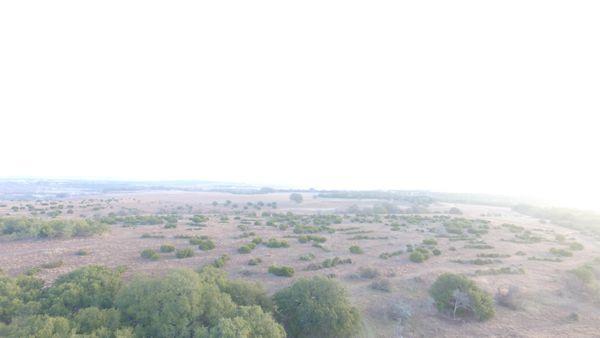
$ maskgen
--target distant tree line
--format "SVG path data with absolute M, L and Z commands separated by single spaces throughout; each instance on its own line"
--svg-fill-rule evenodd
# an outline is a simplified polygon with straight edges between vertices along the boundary
M 50 220 L 46 220 L 34 218 L 20 217 L 5 217 L 0 219 L 0 236 L 7 236 L 14 239 L 35 238 L 59 238 L 82 237 L 90 236 L 103 233 L 109 230 L 109 226 L 105 223 L 100 221 L 88 219 L 78 219 L 74 220 L 70 219 Z

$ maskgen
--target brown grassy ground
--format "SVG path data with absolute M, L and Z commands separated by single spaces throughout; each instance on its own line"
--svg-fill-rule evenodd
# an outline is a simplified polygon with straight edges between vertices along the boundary
M 269 208 L 242 210 L 247 202 L 278 202 L 277 212 L 313 213 L 345 210 L 351 205 L 370 206 L 374 201 L 329 200 L 317 199 L 308 194 L 300 205 L 290 202 L 287 194 L 251 195 L 236 195 L 220 193 L 154 192 L 153 193 L 95 196 L 94 201 L 81 203 L 80 199 L 60 203 L 74 205 L 73 214 L 64 214 L 58 217 L 89 217 L 96 215 L 138 213 L 177 212 L 182 218 L 175 229 L 166 229 L 161 225 L 129 227 L 114 225 L 109 233 L 97 237 L 56 240 L 34 240 L 0 241 L 0 268 L 13 275 L 52 261 L 62 260 L 65 265 L 52 269 L 42 269 L 38 275 L 48 281 L 75 268 L 90 264 L 100 264 L 112 267 L 127 266 L 126 278 L 139 274 L 158 274 L 176 267 L 200 268 L 225 253 L 231 257 L 225 268 L 232 278 L 243 278 L 258 282 L 272 292 L 289 285 L 297 278 L 320 274 L 332 274 L 347 287 L 352 300 L 361 310 L 365 318 L 363 337 L 443 337 L 488 336 L 511 337 L 600 336 L 600 307 L 567 288 L 568 270 L 600 256 L 600 247 L 596 241 L 577 232 L 516 214 L 505 208 L 474 205 L 456 205 L 467 218 L 481 218 L 491 221 L 490 232 L 481 237 L 494 249 L 483 250 L 463 248 L 465 242 L 451 242 L 425 230 L 427 226 L 409 226 L 393 232 L 387 224 L 353 223 L 348 219 L 333 228 L 359 227 L 368 236 L 388 238 L 384 239 L 351 240 L 352 235 L 341 232 L 317 234 L 328 238 L 324 245 L 330 252 L 297 242 L 291 229 L 283 230 L 267 226 L 259 214 L 264 210 L 273 211 Z M 457 321 L 438 314 L 426 290 L 443 271 L 469 274 L 484 289 L 493 293 L 501 286 L 518 285 L 523 293 L 522 309 L 512 310 L 496 305 L 497 315 L 487 322 Z M 147 248 L 157 249 L 163 244 L 172 244 L 179 248 L 190 247 L 187 239 L 175 239 L 175 235 L 207 235 L 216 242 L 216 249 L 208 251 L 196 250 L 196 256 L 178 260 L 173 253 L 161 254 L 160 261 L 148 261 L 140 258 L 140 251 Z M 233 219 L 237 212 L 264 222 L 261 226 L 250 225 L 248 230 L 263 238 L 286 238 L 291 248 L 270 248 L 260 245 L 249 254 L 241 254 L 236 250 L 252 238 L 240 238 L 242 231 L 236 226 L 241 222 Z M 419 264 L 410 262 L 406 253 L 386 260 L 379 258 L 380 253 L 405 249 L 406 244 L 419 244 L 424 238 L 436 238 L 442 254 Z M 528 256 L 547 257 L 550 247 L 561 247 L 552 240 L 555 234 L 562 234 L 583 244 L 586 248 L 559 262 L 531 261 Z M 377 268 L 392 283 L 392 292 L 387 293 L 369 288 L 371 280 L 352 278 L 361 266 Z M 501 240 L 512 238 L 514 234 L 501 226 L 504 222 L 522 226 L 548 239 L 539 243 L 521 244 Z M 331 257 L 352 258 L 353 264 L 315 271 L 303 271 L 310 262 L 298 260 L 300 256 L 309 253 L 316 255 L 315 263 Z M 512 255 L 498 263 L 483 266 L 450 262 L 459 259 L 474 259 L 478 253 L 496 253 Z M 522 268 L 525 274 L 474 276 L 474 270 L 506 266 Z M 273 264 L 294 266 L 296 273 L 293 278 L 276 277 L 267 273 L 267 267 Z M 199 212 L 212 215 L 206 227 L 198 229 L 187 226 L 187 218 Z M 392 320 L 390 310 L 393 306 L 406 309 L 410 314 L 406 320 Z M 9 207 L 26 203 L 4 202 L 8 205 L 0 209 L 0 214 L 29 215 L 28 210 L 12 211 Z M 440 204 L 430 207 L 431 212 L 444 212 L 454 205 Z M 366 252 L 360 255 L 352 254 L 347 249 L 352 245 L 358 245 Z M 247 265 L 248 259 L 257 257 L 264 261 L 255 267 Z M 82 248 L 91 252 L 86 256 L 78 256 L 74 253 Z M 238 205 L 236 209 L 222 205 L 227 199 Z M 141 238 L 145 233 L 164 236 L 164 238 Z M 229 215 L 229 222 L 219 223 L 219 215 Z M 567 320 L 571 312 L 579 315 L 579 321 Z M 514 255 L 518 251 L 525 251 L 526 256 Z M 212 207 L 211 201 L 218 201 L 220 206 Z M 457 251 L 449 251 L 451 246 L 457 247 Z

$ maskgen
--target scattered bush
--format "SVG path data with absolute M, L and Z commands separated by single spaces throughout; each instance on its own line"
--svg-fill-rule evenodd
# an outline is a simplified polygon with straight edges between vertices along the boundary
M 359 246 L 355 245 L 354 245 L 349 248 L 349 251 L 354 254 L 363 254 L 364 252 Z
M 160 259 L 160 257 L 158 253 L 152 249 L 144 249 L 140 254 L 142 258 L 155 261 Z
M 520 290 L 517 286 L 510 286 L 508 287 L 503 287 L 499 288 L 495 296 L 496 302 L 500 305 L 504 306 L 513 310 L 519 309 L 522 305 L 522 296 Z
M 183 248 L 185 249 L 180 249 L 176 251 L 176 257 L 180 259 L 192 257 L 196 254 L 192 248 Z
M 85 256 L 90 254 L 91 253 L 87 250 L 83 249 L 80 249 L 75 252 L 75 255 L 80 256 Z
M 338 257 L 333 257 L 335 258 L 329 258 L 323 261 L 322 263 L 318 264 L 313 263 L 308 265 L 306 269 L 307 270 L 311 271 L 334 267 L 338 265 L 347 264 L 351 264 L 352 262 L 351 258 L 342 259 Z
M 574 251 L 579 251 L 584 249 L 584 246 L 581 244 L 577 242 L 574 242 L 569 244 L 569 250 Z
M 417 248 L 413 250 L 409 256 L 409 259 L 413 262 L 419 263 L 423 262 L 428 259 L 429 259 L 430 256 L 429 251 L 423 248 Z
M 253 265 L 251 266 L 258 265 L 261 263 L 262 263 L 262 259 L 260 258 L 253 258 L 248 261 L 248 265 Z
M 240 247 L 238 250 L 239 253 L 246 254 L 251 253 L 251 251 L 257 246 L 253 243 L 249 243 Z
M 278 276 L 291 277 L 293 276 L 295 271 L 292 267 L 286 266 L 277 266 L 273 265 L 269 267 L 268 272 L 274 275 Z
M 573 253 L 567 250 L 559 248 L 551 248 L 549 251 L 551 254 L 562 257 L 570 257 L 574 254 Z
M 436 245 L 438 244 L 436 240 L 434 239 L 425 239 L 421 242 L 425 245 Z
M 198 242 L 198 246 L 200 250 L 206 251 L 211 250 L 215 248 L 215 245 L 213 241 L 209 239 L 203 239 Z
M 380 273 L 377 269 L 368 267 L 360 267 L 358 271 L 358 275 L 362 278 L 367 279 L 371 279 L 379 277 Z
M 271 238 L 266 244 L 267 247 L 272 248 L 285 248 L 289 247 L 289 245 L 287 241 L 283 240 L 278 240 L 274 238 Z
M 475 283 L 464 276 L 450 273 L 446 273 L 439 276 L 430 289 L 430 294 L 433 298 L 437 307 L 440 312 L 448 313 L 452 313 L 453 317 L 472 314 L 478 319 L 482 321 L 493 317 L 495 311 L 493 305 L 493 299 L 489 294 L 477 287 Z
M 392 287 L 391 282 L 387 279 L 378 279 L 380 280 L 373 281 L 370 286 L 372 289 L 385 292 L 390 292 L 392 291 Z
M 39 266 L 44 269 L 54 269 L 60 267 L 64 265 L 64 262 L 61 260 L 55 260 L 57 261 L 53 261 L 42 264 L 42 265 Z
M 381 254 L 380 254 L 379 258 L 384 259 L 388 259 L 394 256 L 396 256 L 400 255 L 404 253 L 402 250 L 397 250 L 399 251 L 391 252 L 392 253 L 385 252 Z
M 309 254 L 302 255 L 299 259 L 303 261 L 310 261 L 314 259 L 315 257 L 315 255 L 311 253 L 307 253 Z
M 227 254 L 223 254 L 216 259 L 215 260 L 212 264 L 213 266 L 217 268 L 221 268 L 225 266 L 225 265 L 230 259 L 230 258 Z
M 164 253 L 168 253 L 176 251 L 174 246 L 169 244 L 164 244 L 166 245 L 161 245 L 160 250 L 160 252 Z

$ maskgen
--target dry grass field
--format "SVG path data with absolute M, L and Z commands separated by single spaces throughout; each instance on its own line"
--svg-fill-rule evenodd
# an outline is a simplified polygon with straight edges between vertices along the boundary
M 223 268 L 230 276 L 259 282 L 271 293 L 291 284 L 298 278 L 315 275 L 327 275 L 337 279 L 348 289 L 353 303 L 361 310 L 364 319 L 362 337 L 453 337 L 476 336 L 519 337 L 600 336 L 600 306 L 577 286 L 570 270 L 600 258 L 600 247 L 596 240 L 582 233 L 518 214 L 508 208 L 478 205 L 433 203 L 424 214 L 381 214 L 359 215 L 348 212 L 352 205 L 367 209 L 375 204 L 373 200 L 325 199 L 305 192 L 303 203 L 294 203 L 283 193 L 247 195 L 217 193 L 157 192 L 104 195 L 52 202 L 1 202 L 0 215 L 47 217 L 51 210 L 62 210 L 56 218 L 116 218 L 109 231 L 97 236 L 60 239 L 0 239 L 0 268 L 10 275 L 31 272 L 49 282 L 58 276 L 79 267 L 92 264 L 126 267 L 125 279 L 137 274 L 160 274 L 177 267 L 199 268 L 226 254 L 229 258 Z M 493 294 L 517 287 L 519 292 L 513 308 L 496 304 L 496 315 L 487 321 L 456 319 L 438 313 L 427 291 L 436 278 L 444 271 L 468 275 L 483 289 Z M 158 224 L 123 224 L 119 217 L 171 215 L 176 221 L 162 221 Z M 179 259 L 174 252 L 161 253 L 159 247 L 171 243 L 176 249 L 193 248 L 195 256 Z M 292 266 L 296 272 L 291 278 L 279 277 L 267 272 L 270 265 Z M 190 243 L 190 238 L 206 236 L 215 244 L 214 249 L 204 250 Z M 429 258 L 420 263 L 410 261 L 411 250 L 421 247 L 429 252 Z M 259 236 L 263 241 L 247 253 L 240 253 L 238 249 Z M 154 249 L 161 257 L 157 260 L 149 260 L 139 256 L 143 249 Z M 289 243 L 287 247 L 274 248 L 263 244 L 272 238 Z M 336 257 L 352 262 L 328 267 L 322 262 Z M 351 253 L 350 246 L 358 246 L 362 253 Z M 453 207 L 458 208 L 463 214 L 447 213 Z M 248 265 L 249 260 L 261 258 L 257 265 Z M 194 215 L 203 215 L 202 220 L 194 224 Z

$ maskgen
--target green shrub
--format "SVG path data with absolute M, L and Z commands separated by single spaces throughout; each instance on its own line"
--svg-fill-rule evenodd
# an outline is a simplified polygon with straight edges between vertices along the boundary
M 248 265 L 253 265 L 251 266 L 258 265 L 261 263 L 262 263 L 262 259 L 260 258 L 253 258 L 248 261 Z
M 377 269 L 369 267 L 360 267 L 358 271 L 358 275 L 362 278 L 367 279 L 371 279 L 379 277 L 380 273 Z
M 40 266 L 41 268 L 46 269 L 52 269 L 60 267 L 64 265 L 64 262 L 61 260 L 56 260 L 54 261 L 48 262 L 41 265 Z
M 278 240 L 274 238 L 271 238 L 266 244 L 267 247 L 272 248 L 285 248 L 289 247 L 289 245 L 287 241 L 283 240 Z
M 77 250 L 74 254 L 78 256 L 85 256 L 90 254 L 91 253 L 87 250 L 83 249 L 78 249 L 80 250 Z
M 350 304 L 345 289 L 332 279 L 321 277 L 315 277 L 311 279 L 300 279 L 290 287 L 284 289 L 276 293 L 273 298 L 277 307 L 276 316 L 286 329 L 288 336 L 293 337 L 353 337 L 358 333 L 361 320 L 358 310 Z
M 557 256 L 566 257 L 570 257 L 574 254 L 573 253 L 567 250 L 559 248 L 552 248 L 548 251 L 552 254 Z
M 199 240 L 198 245 L 199 249 L 205 251 L 211 250 L 215 248 L 215 245 L 213 241 L 209 239 Z
M 160 259 L 160 257 L 159 255 L 155 250 L 151 249 L 144 249 L 140 254 L 142 258 L 155 261 Z
M 59 276 L 52 286 L 48 288 L 44 302 L 43 307 L 47 309 L 48 314 L 62 316 L 70 315 L 83 308 L 94 306 L 103 309 L 112 307 L 115 296 L 122 284 L 120 276 L 120 272 L 99 266 L 87 266 L 75 270 L 65 275 Z
M 425 239 L 421 242 L 425 245 L 437 245 L 437 241 L 434 239 Z
M 230 259 L 230 258 L 227 254 L 223 254 L 213 261 L 212 265 L 217 268 L 221 268 L 225 266 L 225 265 Z
M 404 253 L 402 250 L 397 250 L 399 251 L 391 252 L 385 252 L 380 254 L 379 257 L 379 258 L 384 259 L 388 259 L 394 256 L 396 256 L 400 255 Z
M 268 272 L 272 274 L 277 276 L 292 277 L 294 274 L 294 268 L 287 266 L 277 266 L 273 265 L 269 267 Z
M 239 248 L 238 251 L 240 253 L 245 254 L 249 253 L 255 248 L 256 244 L 252 243 L 248 243 L 250 244 L 246 244 Z
M 176 251 L 174 246 L 169 244 L 165 244 L 160 247 L 160 252 L 164 253 L 168 253 Z
M 597 278 L 594 270 L 592 266 L 588 264 L 587 264 L 580 266 L 572 270 L 569 271 L 574 274 L 580 281 L 589 286 L 596 286 L 597 282 Z
M 354 254 L 363 254 L 364 252 L 359 246 L 355 245 L 354 245 L 349 248 L 349 251 Z
M 581 244 L 577 242 L 574 242 L 569 244 L 569 250 L 574 251 L 579 251 L 584 249 L 584 246 Z
M 442 252 L 437 248 L 436 248 L 432 249 L 432 251 L 433 255 L 437 256 L 441 255 Z
M 195 255 L 195 253 L 193 249 L 191 248 L 183 248 L 185 249 L 180 249 L 176 251 L 176 257 L 180 259 L 191 257 Z
M 435 302 L 436 306 L 440 312 L 447 313 L 452 313 L 453 317 L 472 314 L 480 321 L 486 320 L 494 316 L 495 312 L 493 304 L 494 304 L 493 297 L 478 287 L 475 283 L 464 276 L 450 273 L 446 273 L 439 276 L 431 287 L 429 291 Z
M 429 258 L 429 252 L 426 250 L 421 248 L 417 248 L 409 255 L 409 259 L 413 262 L 419 263 L 423 262 Z
M 337 257 L 325 259 L 324 261 L 318 264 L 313 263 L 308 265 L 305 270 L 311 271 L 334 267 L 338 265 L 347 264 L 351 264 L 352 262 L 351 258 L 342 259 L 336 256 Z
M 315 257 L 315 255 L 311 253 L 307 253 L 309 254 L 302 255 L 299 259 L 303 261 L 310 261 L 314 259 Z
M 370 286 L 372 289 L 385 292 L 390 292 L 392 291 L 392 287 L 391 282 L 387 279 L 378 279 L 380 280 L 373 281 Z

